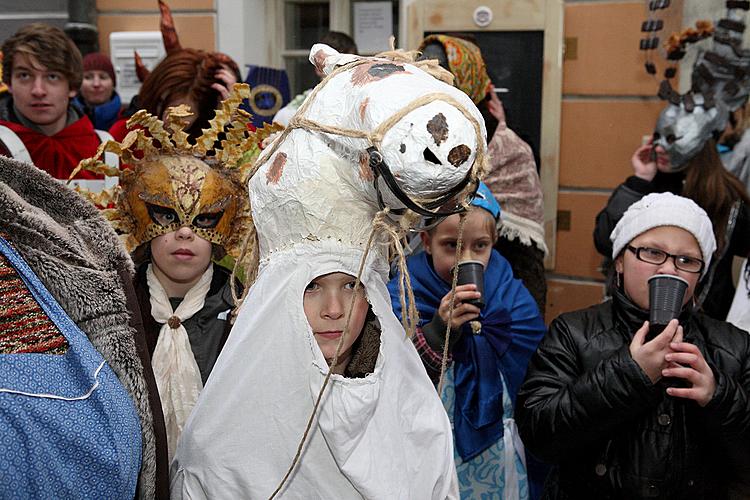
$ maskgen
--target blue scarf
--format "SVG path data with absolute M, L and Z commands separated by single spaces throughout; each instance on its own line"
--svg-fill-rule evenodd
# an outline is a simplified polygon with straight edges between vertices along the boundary
M 485 306 L 479 318 L 482 326 L 481 334 L 473 334 L 468 324 L 463 325 L 463 334 L 452 350 L 454 363 L 455 405 L 453 418 L 456 449 L 463 461 L 469 460 L 482 452 L 503 436 L 503 378 L 506 383 L 513 403 L 523 380 L 528 363 L 546 329 L 535 302 L 520 280 L 515 279 L 508 261 L 494 249 L 484 274 Z M 436 274 L 429 261 L 426 253 L 422 252 L 409 258 L 407 264 L 420 317 L 420 326 L 431 321 L 439 306 L 441 299 L 450 291 L 450 286 Z M 395 314 L 402 316 L 397 282 L 395 278 L 388 285 Z
M 95 129 L 107 131 L 119 117 L 121 108 L 121 100 L 117 92 L 113 92 L 112 98 L 107 102 L 92 108 L 88 107 L 83 100 L 80 94 L 75 97 L 74 102 L 89 118 L 92 122 Z

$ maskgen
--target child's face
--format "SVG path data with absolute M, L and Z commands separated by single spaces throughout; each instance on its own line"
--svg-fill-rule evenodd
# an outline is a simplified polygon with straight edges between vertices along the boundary
M 337 272 L 316 277 L 309 283 L 304 293 L 303 305 L 305 314 L 313 332 L 315 338 L 326 360 L 330 362 L 334 357 L 338 343 L 347 322 L 348 311 L 354 294 L 355 278 L 345 273 Z M 337 365 L 341 366 L 342 362 L 347 363 L 351 355 L 351 347 L 360 335 L 364 325 L 369 306 L 361 285 L 355 296 L 351 316 L 349 334 L 343 343 Z
M 495 223 L 491 215 L 485 209 L 473 208 L 467 214 L 463 232 L 462 254 L 457 260 L 456 253 L 460 215 L 453 215 L 447 218 L 430 232 L 422 232 L 421 236 L 425 250 L 432 258 L 433 265 L 436 272 L 443 280 L 450 283 L 452 280 L 451 269 L 459 262 L 467 260 L 474 260 L 481 261 L 486 268 L 490 258 L 492 249 L 495 239 Z
M 162 272 L 159 274 L 175 284 L 191 284 L 197 282 L 211 263 L 212 249 L 211 243 L 195 234 L 189 226 L 184 226 L 176 231 L 159 236 L 151 240 L 152 264 Z
M 70 89 L 68 80 L 62 73 L 47 68 L 40 63 L 32 56 L 18 53 L 14 56 L 11 79 L 8 85 L 9 91 L 13 96 L 14 104 L 22 115 L 35 124 L 47 135 L 53 135 L 64 128 L 67 117 L 69 100 L 75 96 L 76 91 Z
M 683 306 L 691 300 L 700 277 L 700 273 L 692 273 L 677 269 L 672 258 L 668 258 L 663 264 L 657 265 L 639 260 L 634 252 L 626 248 L 615 260 L 616 271 L 622 274 L 624 291 L 631 300 L 643 310 L 648 310 L 650 304 L 648 279 L 652 276 L 658 274 L 669 274 L 678 276 L 686 280 L 689 284 L 683 300 Z M 634 248 L 645 247 L 663 251 L 673 255 L 686 256 L 698 259 L 703 259 L 700 247 L 694 236 L 684 229 L 673 226 L 660 226 L 652 229 L 641 234 L 632 240 L 628 245 Z

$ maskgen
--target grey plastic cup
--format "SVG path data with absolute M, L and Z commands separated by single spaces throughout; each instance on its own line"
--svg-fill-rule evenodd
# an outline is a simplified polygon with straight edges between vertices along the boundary
M 481 295 L 479 298 L 466 301 L 465 302 L 476 306 L 481 309 L 485 306 L 484 297 L 484 281 L 483 277 L 484 273 L 484 266 L 481 261 L 473 260 L 468 260 L 457 263 L 458 272 L 457 285 L 470 284 L 476 284 L 477 290 Z
M 684 297 L 689 284 L 686 280 L 678 276 L 666 274 L 660 274 L 649 277 L 648 281 L 649 285 L 649 319 L 650 327 L 649 336 L 651 338 L 661 332 L 671 320 L 677 318 L 682 308 Z

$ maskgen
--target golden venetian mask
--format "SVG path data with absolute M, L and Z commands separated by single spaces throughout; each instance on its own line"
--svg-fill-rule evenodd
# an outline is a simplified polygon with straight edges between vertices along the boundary
M 163 122 L 142 109 L 128 121 L 128 127 L 143 127 L 130 131 L 121 144 L 112 140 L 102 144 L 94 157 L 81 162 L 71 178 L 81 169 L 121 178 L 115 190 L 86 195 L 99 206 L 116 206 L 103 212 L 123 238 L 129 252 L 156 237 L 188 226 L 200 237 L 224 248 L 227 253 L 237 257 L 246 231 L 251 224 L 249 201 L 245 188 L 252 161 L 257 155 L 260 140 L 274 131 L 273 127 L 264 128 L 255 133 L 248 133 L 249 114 L 238 108 L 243 99 L 249 97 L 249 86 L 239 83 L 217 110 L 210 129 L 205 129 L 194 146 L 189 143 L 184 129 L 191 112 L 185 105 L 169 109 Z M 104 164 L 100 159 L 106 151 L 117 154 L 125 166 L 122 171 Z

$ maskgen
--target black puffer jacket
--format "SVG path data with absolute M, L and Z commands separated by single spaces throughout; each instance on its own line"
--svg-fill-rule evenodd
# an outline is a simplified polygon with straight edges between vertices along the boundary
M 634 305 L 618 291 L 612 300 L 590 308 L 562 315 L 554 320 L 533 358 L 518 396 L 516 418 L 521 436 L 529 452 L 541 459 L 557 465 L 546 485 L 544 497 L 562 499 L 635 499 L 639 498 L 694 499 L 750 498 L 750 462 L 750 335 L 725 322 L 714 320 L 703 314 L 684 311 L 680 318 L 685 340 L 698 346 L 714 372 L 716 383 L 715 396 L 704 409 L 694 402 L 667 396 L 663 380 L 654 385 L 629 354 L 629 347 L 633 334 L 647 318 L 647 313 Z

